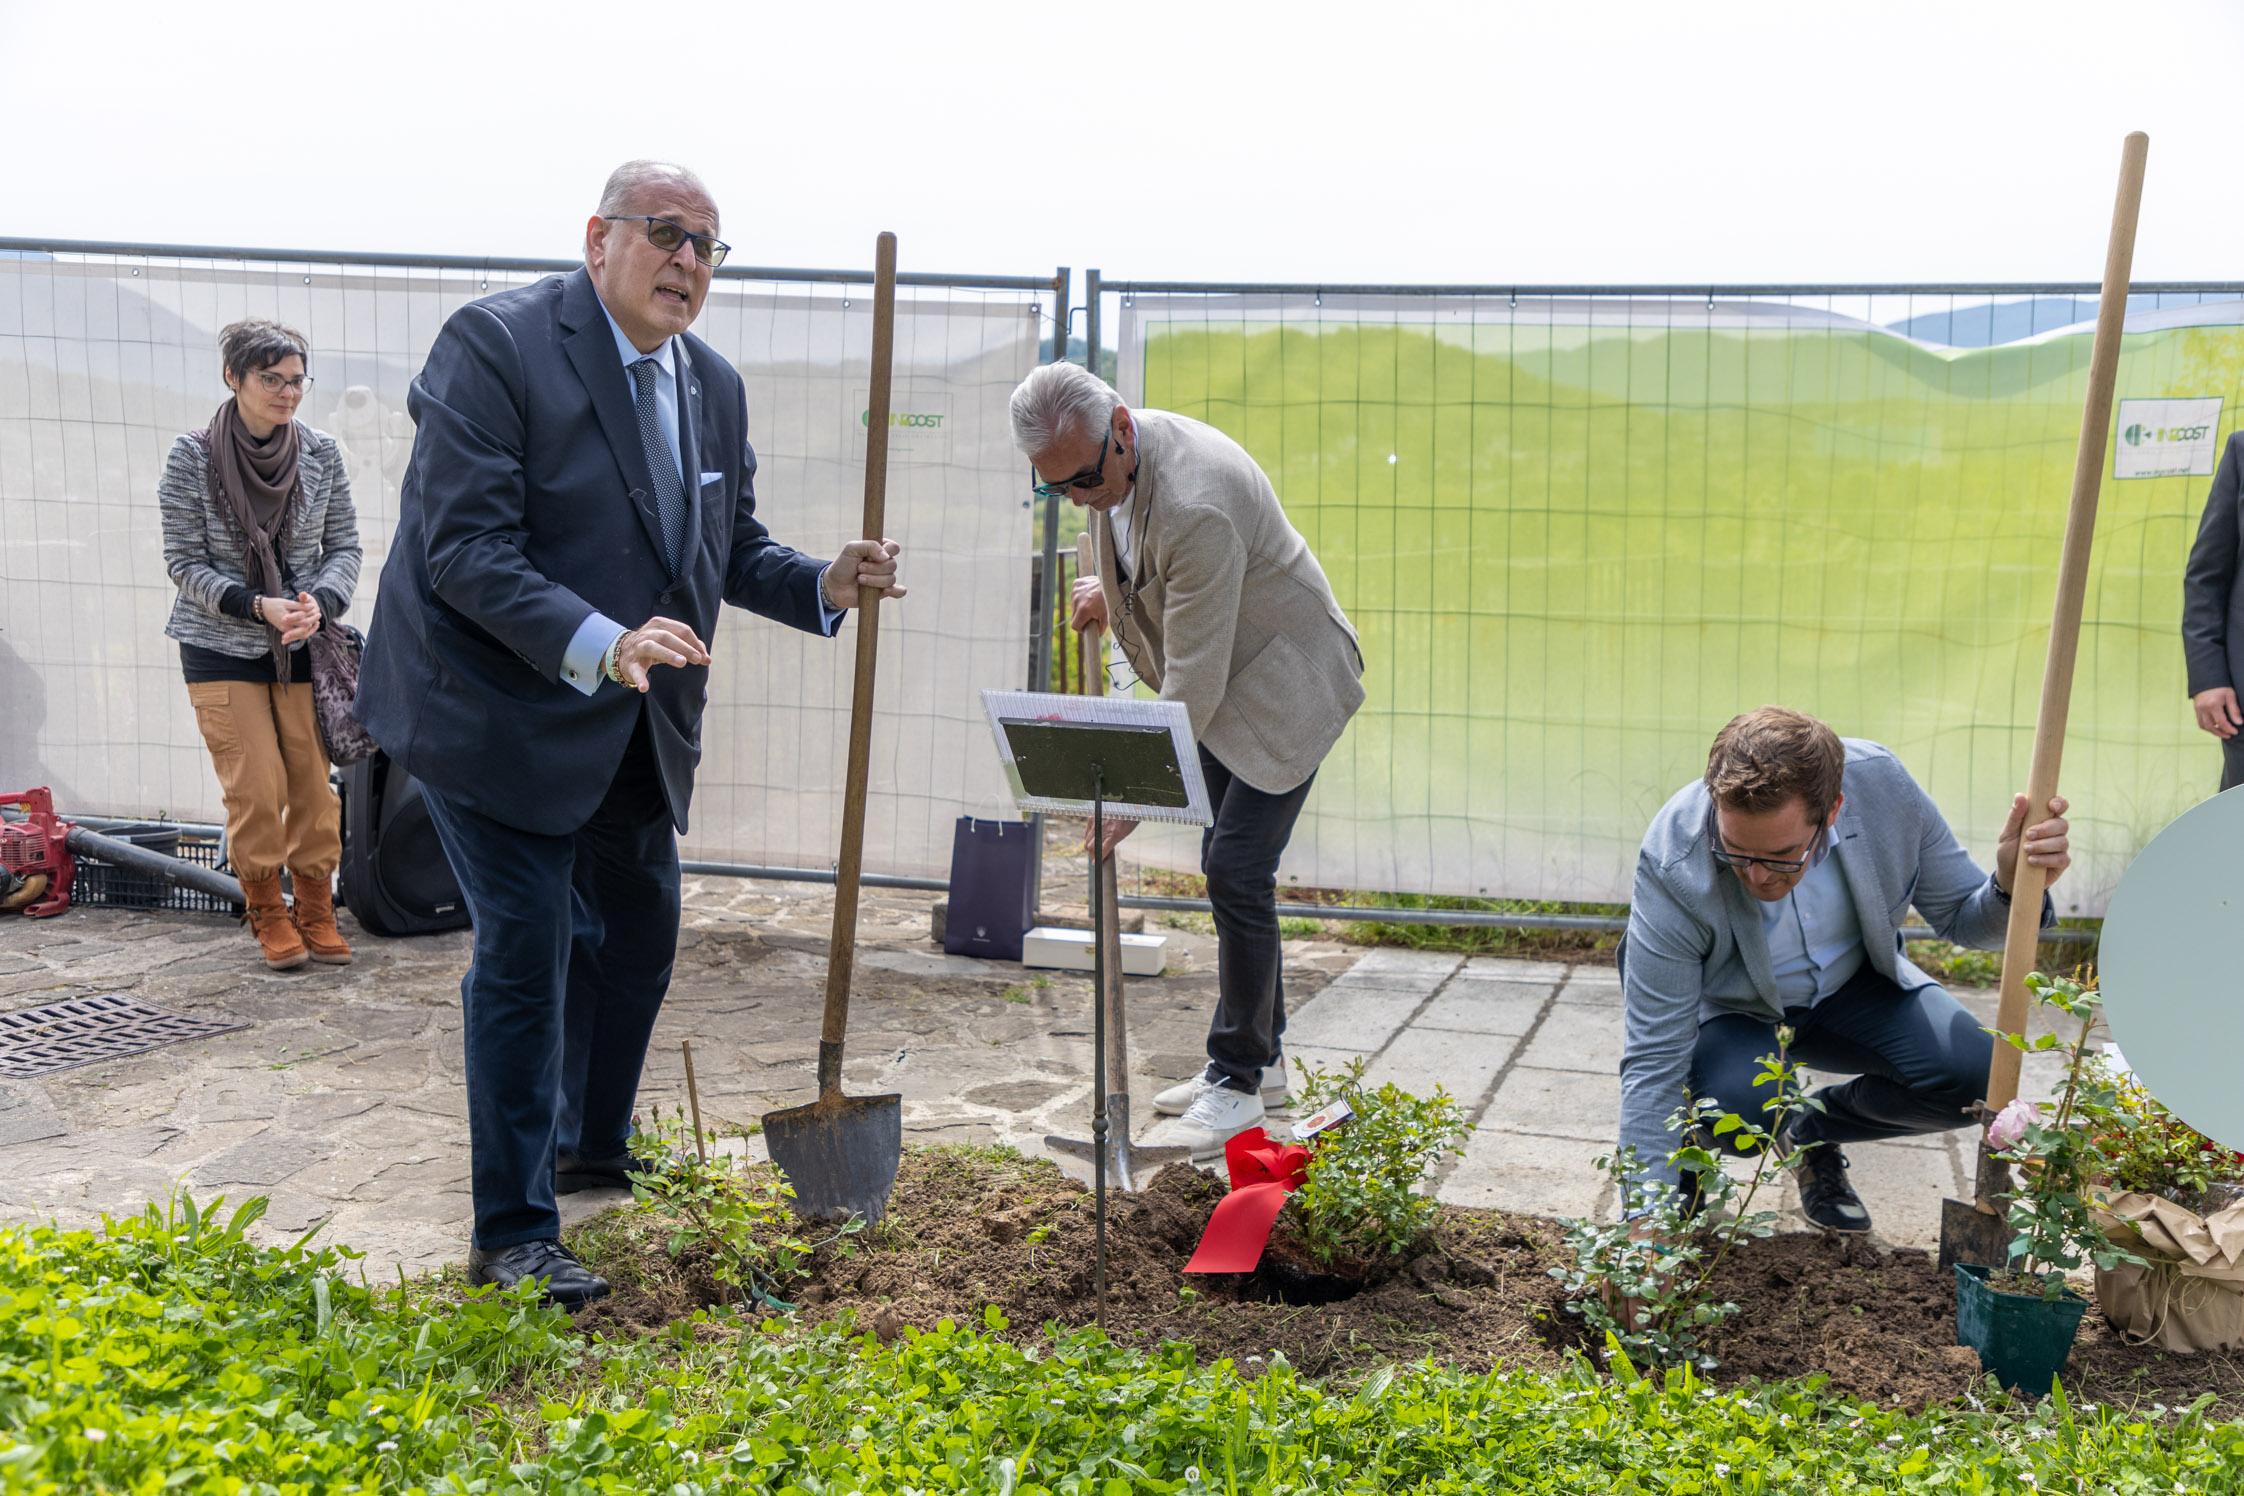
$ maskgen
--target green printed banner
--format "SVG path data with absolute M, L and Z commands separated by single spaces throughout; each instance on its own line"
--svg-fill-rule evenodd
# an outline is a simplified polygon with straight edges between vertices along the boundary
M 1950 349 L 1817 306 L 1614 298 L 1580 300 L 1136 296 L 1125 303 L 1121 373 L 1126 399 L 1214 423 L 1260 460 L 1363 636 L 1368 701 L 1321 774 L 1282 877 L 1308 887 L 1625 902 L 1641 833 L 1661 803 L 1700 772 L 1712 734 L 1736 712 L 1775 701 L 1896 749 L 1982 861 L 2026 772 L 2092 340 L 2085 324 L 1998 347 Z M 2097 915 L 2132 856 L 2168 821 L 2217 787 L 2220 753 L 2189 712 L 2178 632 L 2182 574 L 2218 455 L 2244 402 L 2244 303 L 2230 300 L 2129 316 L 2064 764 L 2080 862 L 2055 891 L 2063 913 Z M 1178 840 L 1164 855 L 1185 864 L 1197 849 Z

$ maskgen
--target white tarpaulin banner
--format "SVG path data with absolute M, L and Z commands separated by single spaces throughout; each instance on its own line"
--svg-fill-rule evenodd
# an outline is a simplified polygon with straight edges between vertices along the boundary
M 405 392 L 446 316 L 468 301 L 536 279 L 534 274 L 392 267 L 361 268 L 149 257 L 0 255 L 0 791 L 48 785 L 69 811 L 221 820 L 220 795 L 164 625 L 175 594 L 163 561 L 155 488 L 173 437 L 206 424 L 222 398 L 217 330 L 243 316 L 276 317 L 309 337 L 315 383 L 299 416 L 344 444 L 367 559 L 348 621 L 368 620 L 413 439 Z M 1018 688 L 1026 671 L 1030 533 L 1024 465 L 1008 439 L 1006 398 L 1039 357 L 1038 304 L 1032 292 L 907 288 L 899 294 L 887 530 L 904 545 L 909 599 L 883 609 L 866 865 L 872 870 L 939 875 L 946 870 L 954 817 L 1003 803 L 978 696 L 983 687 Z M 688 857 L 828 867 L 836 854 L 853 656 L 850 627 L 827 642 L 727 608 L 717 634 Z M 825 556 L 860 529 L 871 316 L 868 291 L 717 279 L 695 330 L 744 375 L 761 516 L 785 543 Z

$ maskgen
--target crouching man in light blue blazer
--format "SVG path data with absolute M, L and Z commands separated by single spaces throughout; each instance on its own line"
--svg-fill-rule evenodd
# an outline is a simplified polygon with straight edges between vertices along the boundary
M 1716 736 L 1703 779 L 1678 792 L 1652 821 L 1639 856 L 1621 965 L 1626 1009 L 1619 1142 L 1636 1149 L 1644 1180 L 1677 1180 L 1667 1157 L 1678 1144 L 1663 1124 L 1689 1093 L 1758 1122 L 1768 1090 L 1754 1083 L 1780 1023 L 1793 1027 L 1792 1061 L 1855 1078 L 1815 1092 L 1823 1108 L 1795 1113 L 1776 1146 L 1808 1150 L 1796 1175 L 1806 1216 L 1822 1228 L 1859 1234 L 1871 1227 L 1838 1145 L 1961 1128 L 1984 1088 L 1993 1040 L 1972 1015 L 1906 956 L 1899 930 L 1913 905 L 1940 937 L 1966 947 L 2001 948 L 2020 846 L 2052 883 L 2070 863 L 2065 800 L 2051 799 L 2047 819 L 2028 827 L 2028 797 L 2015 795 L 1990 875 L 1973 863 L 1931 799 L 1886 747 L 1841 738 L 1818 719 L 1771 705 L 1735 718 Z M 2044 897 L 2043 926 L 2055 924 L 2054 906 Z

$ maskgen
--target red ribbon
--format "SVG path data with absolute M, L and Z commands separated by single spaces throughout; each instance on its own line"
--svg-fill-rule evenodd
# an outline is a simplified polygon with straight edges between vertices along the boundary
M 1227 1140 L 1225 1151 L 1231 1190 L 1215 1209 L 1195 1253 L 1183 1270 L 1188 1273 L 1240 1273 L 1253 1271 L 1261 1259 L 1276 1218 L 1288 1195 L 1301 1185 L 1312 1157 L 1309 1148 L 1276 1142 L 1260 1127 L 1249 1129 Z

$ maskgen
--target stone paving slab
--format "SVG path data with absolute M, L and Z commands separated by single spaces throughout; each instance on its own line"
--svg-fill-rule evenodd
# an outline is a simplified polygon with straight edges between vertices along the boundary
M 1449 1031 L 1467 1034 L 1521 1036 L 1527 1033 L 1550 996 L 1548 987 L 1521 981 L 1497 981 L 1460 977 L 1448 983 L 1417 1017 L 1411 1026 L 1418 1031 Z
M 1603 1176 L 1596 1168 L 1596 1158 L 1610 1150 L 1611 1143 L 1532 1135 L 1486 1127 L 1474 1129 L 1438 1195 L 1453 1204 L 1563 1217 L 1608 1216 L 1614 1208 Z

